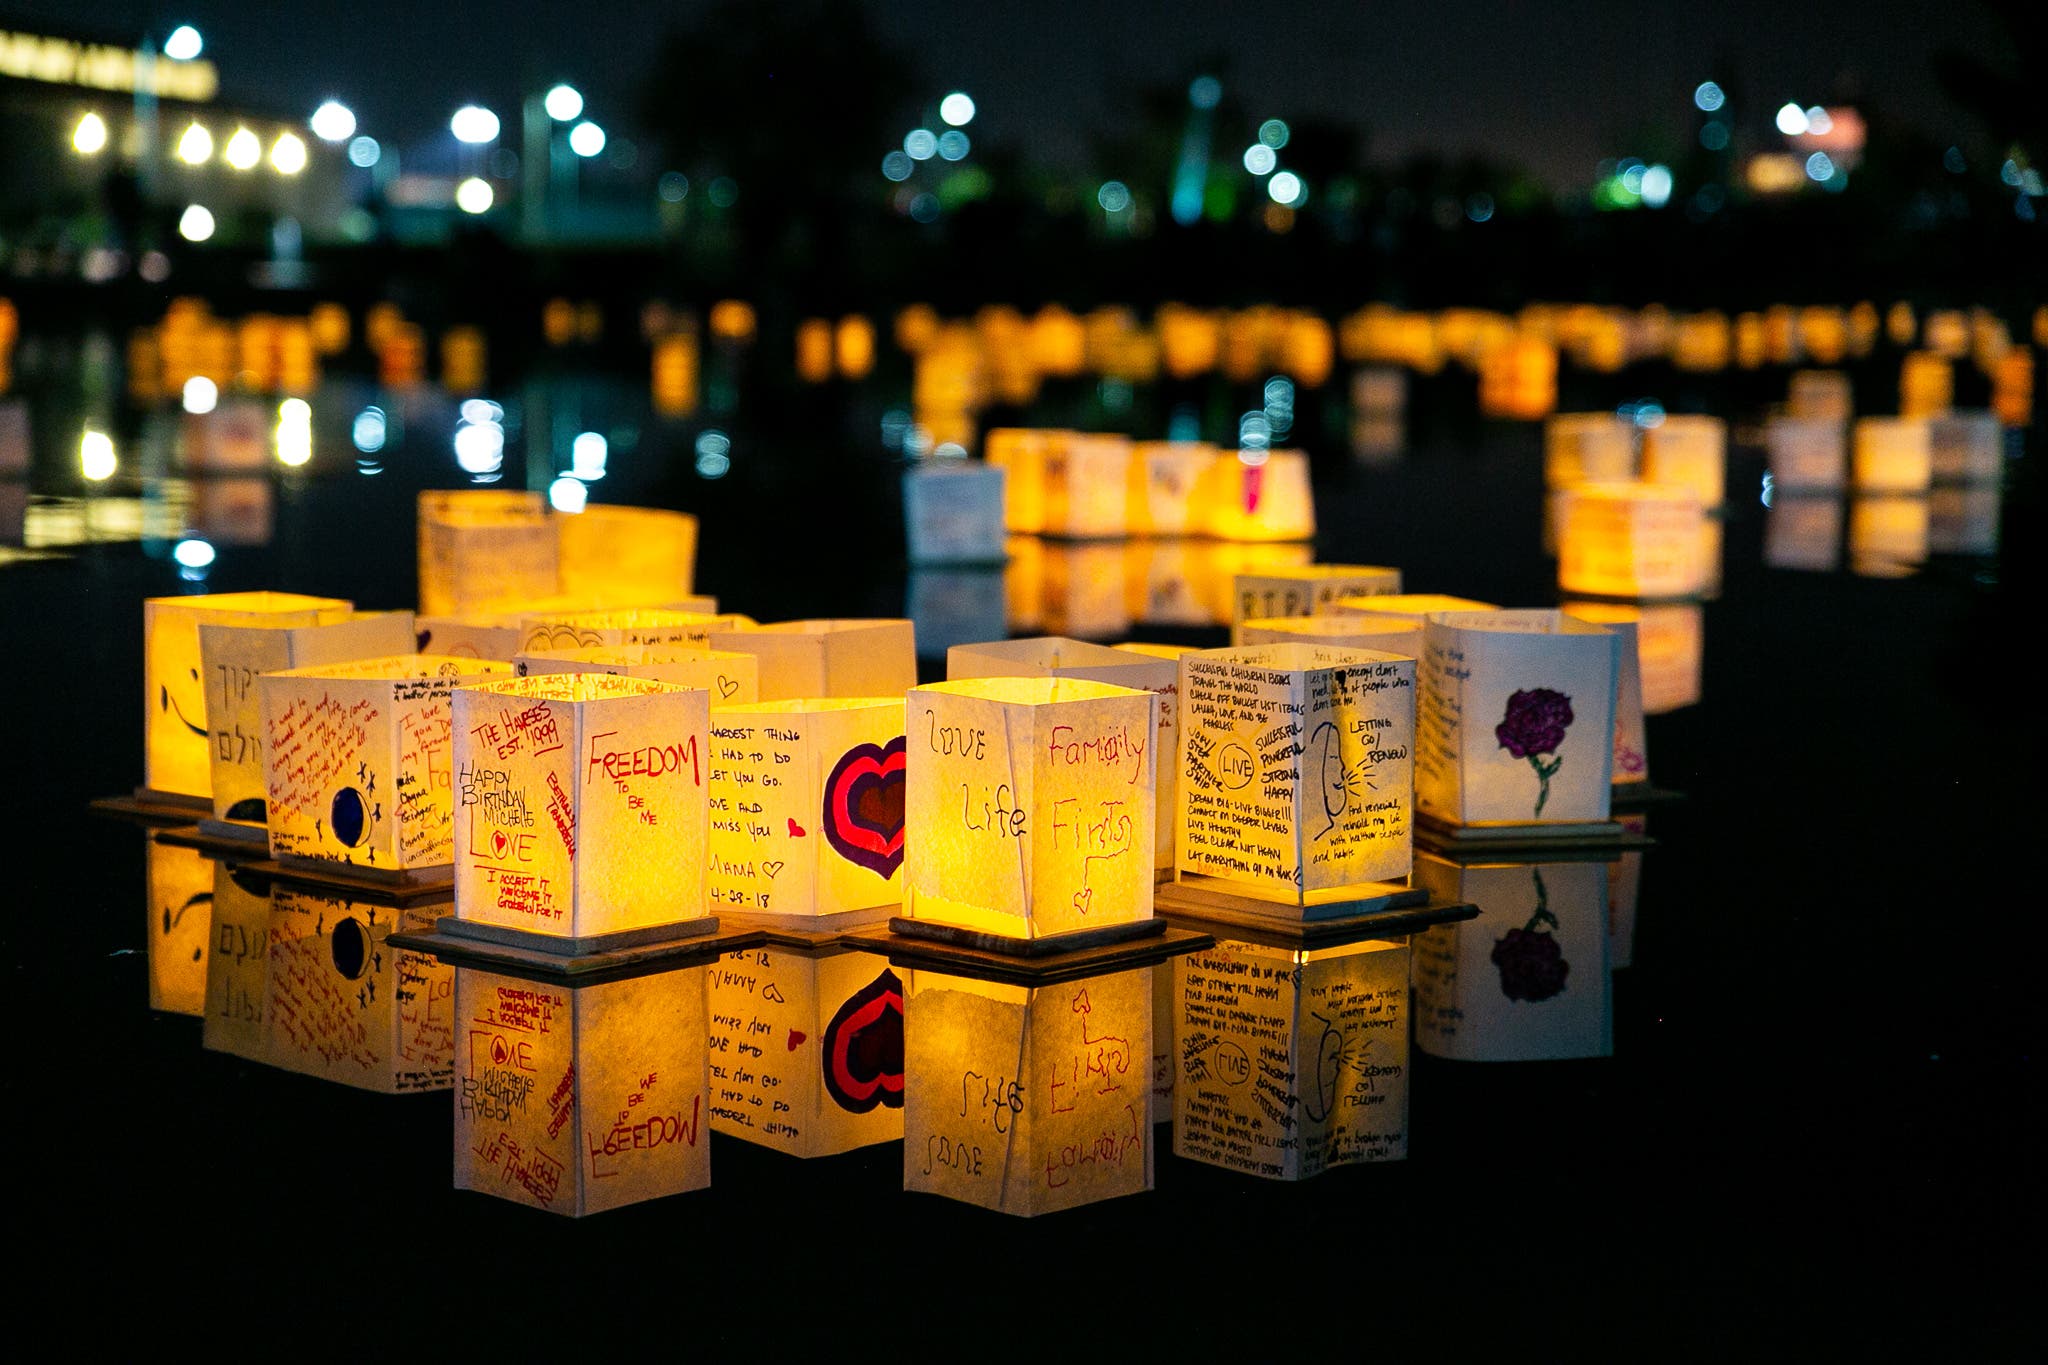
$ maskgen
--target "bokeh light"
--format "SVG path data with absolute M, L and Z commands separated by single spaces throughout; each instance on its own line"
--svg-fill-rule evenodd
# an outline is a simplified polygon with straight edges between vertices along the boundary
M 309 121 L 310 130 L 323 141 L 338 144 L 350 138 L 356 131 L 357 121 L 353 112 L 340 102 L 330 99 L 317 107 Z
M 951 127 L 961 127 L 972 121 L 976 113 L 976 105 L 972 98 L 964 92 L 956 91 L 944 97 L 940 104 L 940 117 Z
M 471 177 L 461 181 L 456 190 L 456 204 L 463 212 L 473 215 L 480 215 L 490 210 L 495 201 L 495 192 L 488 182 L 478 177 Z
M 603 151 L 606 144 L 606 134 L 600 125 L 590 121 L 577 123 L 569 134 L 569 146 L 578 157 L 588 158 L 596 156 Z
M 570 122 L 579 118 L 585 107 L 584 97 L 572 86 L 564 83 L 556 85 L 547 91 L 543 101 L 545 111 L 551 119 L 557 122 Z
M 182 385 L 181 399 L 183 410 L 191 414 L 205 414 L 214 411 L 218 400 L 218 388 L 213 380 L 204 376 L 192 376 Z
M 488 109 L 475 105 L 464 105 L 450 119 L 450 129 L 457 140 L 470 145 L 486 144 L 496 139 L 500 131 L 499 117 Z
M 213 214 L 204 205 L 192 204 L 187 207 L 180 216 L 178 230 L 181 236 L 187 240 L 196 243 L 207 241 L 215 234 L 215 220 Z

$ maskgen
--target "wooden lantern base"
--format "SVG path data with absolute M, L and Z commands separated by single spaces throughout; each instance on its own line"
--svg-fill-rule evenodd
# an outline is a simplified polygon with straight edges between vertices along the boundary
M 415 870 L 389 871 L 331 861 L 310 859 L 288 855 L 282 858 L 252 857 L 238 850 L 225 852 L 208 850 L 253 877 L 400 906 L 450 899 L 453 894 L 453 864 Z M 196 842 L 187 846 L 204 847 Z
M 1428 891 L 1396 883 L 1368 883 L 1284 900 L 1251 892 L 1243 883 L 1185 872 L 1178 881 L 1155 890 L 1155 907 L 1197 916 L 1212 910 L 1244 916 L 1255 922 L 1296 923 L 1345 918 L 1426 903 Z
M 1610 805 L 1612 809 L 1632 811 L 1685 799 L 1684 791 L 1659 786 L 1647 780 L 1638 782 L 1616 783 L 1611 788 Z
M 755 929 L 722 929 L 717 917 L 709 916 L 605 934 L 571 938 L 461 920 L 453 915 L 438 916 L 430 930 L 392 934 L 387 940 L 391 945 L 429 954 L 452 965 L 482 968 L 537 980 L 585 984 L 706 963 L 728 952 L 762 945 L 766 935 Z
M 190 848 L 214 857 L 237 862 L 268 858 L 267 832 L 258 826 L 254 828 L 250 837 L 228 831 L 250 828 L 242 826 L 230 826 L 210 819 L 197 823 L 160 829 L 154 836 L 157 843 Z
M 761 915 L 734 912 L 718 916 L 720 923 L 730 929 L 760 931 L 767 946 L 795 949 L 813 949 L 839 947 L 848 932 L 887 926 L 888 911 L 884 910 L 821 917 Z
M 1416 848 L 1439 854 L 1464 850 L 1523 853 L 1562 850 L 1602 849 L 1625 850 L 1650 846 L 1655 840 L 1635 832 L 1616 820 L 1527 824 L 1460 825 L 1423 815 L 1416 820 L 1414 837 Z
M 1340 917 L 1298 921 L 1275 917 L 1257 909 L 1205 903 L 1161 903 L 1158 913 L 1174 926 L 1210 933 L 1217 937 L 1251 942 L 1293 951 L 1338 947 L 1367 940 L 1407 936 L 1435 925 L 1476 918 L 1480 912 L 1477 904 L 1435 899 L 1419 888 L 1412 897 L 1397 904 Z
M 159 791 L 139 785 L 129 795 L 115 795 L 90 800 L 88 809 L 98 814 L 145 824 L 183 826 L 211 816 L 213 803 L 207 798 Z
M 1180 954 L 1206 949 L 1216 942 L 1212 934 L 1173 927 L 1158 917 L 1118 925 L 1027 940 L 898 917 L 881 926 L 844 933 L 837 942 L 845 946 L 885 955 L 892 965 L 931 969 L 1000 983 L 1028 986 L 1046 985 L 1163 963 Z

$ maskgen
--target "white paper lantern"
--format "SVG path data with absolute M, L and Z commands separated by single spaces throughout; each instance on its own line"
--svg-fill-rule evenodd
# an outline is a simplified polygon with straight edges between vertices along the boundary
M 1717 508 L 1725 501 L 1727 426 L 1721 419 L 1707 416 L 1670 414 L 1643 432 L 1641 453 L 1642 479 L 1648 483 L 1691 489 L 1703 508 Z
M 1182 536 L 1195 532 L 1196 494 L 1203 472 L 1218 454 L 1215 445 L 1204 442 L 1137 442 L 1131 449 L 1129 530 L 1133 535 Z
M 1949 412 L 1931 419 L 1929 425 L 1932 476 L 1935 481 L 1950 483 L 1992 483 L 2002 478 L 2004 467 L 2004 433 L 1997 414 L 1987 411 Z
M 1341 599 L 1360 596 L 1400 594 L 1402 586 L 1400 569 L 1384 566 L 1317 564 L 1294 568 L 1285 568 L 1239 573 L 1235 576 L 1233 598 L 1233 644 L 1246 643 L 1238 633 L 1244 621 L 1255 618 L 1302 617 L 1329 610 Z
M 906 470 L 903 482 L 904 511 L 908 557 L 912 565 L 999 563 L 1005 558 L 1004 493 L 1005 473 L 1001 467 L 958 460 L 926 460 Z
M 1565 592 L 1624 598 L 1669 598 L 1699 595 L 1709 587 L 1709 526 L 1697 494 L 1691 488 L 1639 483 L 1586 483 L 1559 492 L 1558 584 Z
M 515 671 L 520 676 L 589 672 L 641 678 L 676 686 L 706 690 L 712 705 L 748 703 L 758 699 L 758 665 L 754 655 L 683 645 L 654 645 L 632 644 L 582 646 L 521 652 L 511 656 Z
M 1924 493 L 1931 483 L 1933 458 L 1930 424 L 1925 418 L 1907 417 L 1894 418 L 1866 417 L 1855 422 L 1851 477 L 1857 490 L 1867 492 Z
M 708 639 L 711 648 L 753 654 L 758 662 L 760 701 L 805 697 L 874 697 L 899 695 L 917 682 L 914 624 L 907 618 L 797 620 L 713 631 Z
M 1772 482 L 1779 490 L 1829 490 L 1841 488 L 1847 481 L 1847 424 L 1838 418 L 1819 416 L 1773 415 L 1765 423 L 1764 436 Z
M 1545 475 L 1547 487 L 1558 490 L 1586 481 L 1612 482 L 1636 477 L 1636 431 L 1633 422 L 1612 412 L 1558 413 L 1545 420 Z

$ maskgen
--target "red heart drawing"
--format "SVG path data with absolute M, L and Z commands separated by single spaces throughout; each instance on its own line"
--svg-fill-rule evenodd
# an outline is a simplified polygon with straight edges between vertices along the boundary
M 884 745 L 857 744 L 840 758 L 826 782 L 823 805 L 824 834 L 838 854 L 886 879 L 894 874 L 903 861 L 905 810 L 905 737 L 897 736 Z
M 788 818 L 787 823 L 789 836 L 793 838 L 806 837 L 807 831 L 792 818 Z
M 1072 898 L 1072 903 L 1077 910 L 1084 915 L 1088 913 L 1092 902 L 1092 888 L 1084 888 L 1074 894 Z
M 492 847 L 494 855 L 500 858 L 504 856 L 509 846 L 509 838 L 501 831 L 494 831 L 492 839 Z
M 789 1032 L 787 1047 L 789 1051 L 793 1051 L 807 1039 L 807 1035 L 802 1031 L 792 1028 Z

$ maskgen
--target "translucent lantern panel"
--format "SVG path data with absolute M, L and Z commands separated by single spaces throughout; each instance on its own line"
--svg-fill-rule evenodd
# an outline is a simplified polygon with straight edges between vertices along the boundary
M 212 934 L 215 862 L 194 849 L 160 843 L 151 838 L 145 843 L 146 867 L 147 954 L 150 1010 L 200 1016 L 206 1009 L 208 952 Z
M 1564 591 L 1614 597 L 1645 598 L 1692 596 L 1705 590 L 1709 580 L 1709 527 L 1697 494 L 1689 488 L 1639 483 L 1587 483 L 1559 492 L 1558 583 Z
M 1254 618 L 1300 617 L 1331 609 L 1342 598 L 1399 593 L 1403 589 L 1400 569 L 1385 566 L 1319 564 L 1300 567 L 1240 573 L 1234 577 L 1233 643 L 1244 643 L 1240 633 L 1243 621 Z
M 1545 424 L 1545 475 L 1548 488 L 1563 489 L 1582 482 L 1628 480 L 1635 477 L 1635 424 L 1611 412 L 1555 414 Z
M 1847 482 L 1848 452 L 1848 429 L 1845 422 L 1834 417 L 1779 415 L 1769 418 L 1763 430 L 1772 484 L 1783 490 L 1831 490 L 1841 488 Z
M 1270 450 L 1261 452 L 1225 452 L 1211 461 L 1198 488 L 1194 524 L 1200 533 L 1228 541 L 1305 541 L 1313 538 L 1316 526 L 1313 494 L 1307 457 L 1298 450 Z
M 1004 469 L 954 460 L 927 461 L 905 472 L 903 488 L 907 551 L 911 564 L 996 563 L 1004 560 Z
M 698 536 L 698 520 L 689 514 L 665 509 L 588 505 L 580 513 L 552 518 L 557 532 L 559 592 L 619 607 L 672 605 L 692 595 Z
M 419 613 L 424 616 L 452 615 L 467 611 L 497 609 L 554 595 L 559 589 L 558 536 L 536 494 L 492 490 L 422 492 L 418 500 Z
M 1028 1217 L 1151 1189 L 1154 1178 L 1150 1102 L 1152 967 L 1039 988 L 991 984 L 933 971 L 916 972 L 907 1013 L 904 1127 L 905 1188 Z
M 1703 508 L 1719 507 L 1725 500 L 1727 425 L 1721 419 L 1707 416 L 1671 414 L 1642 434 L 1642 477 L 1646 482 L 1691 490 Z
M 2002 478 L 2004 462 L 2004 435 L 1997 414 L 1984 412 L 1953 412 L 1934 418 L 1929 424 L 1933 479 L 1947 483 L 1990 483 Z
M 706 598 L 669 607 L 642 607 L 618 609 L 529 611 L 521 616 L 522 637 L 520 652 L 604 646 L 676 646 L 701 649 L 710 648 L 713 633 L 737 629 L 753 624 L 746 616 L 716 613 L 714 600 Z
M 1234 628 L 1240 644 L 1247 645 L 1282 643 L 1318 644 L 1379 651 L 1420 658 L 1424 623 L 1420 617 L 1382 613 L 1354 612 L 1326 612 L 1313 615 L 1246 619 Z
M 1132 453 L 1132 443 L 1125 437 L 1067 431 L 1051 437 L 1045 459 L 1045 535 L 1073 538 L 1119 537 L 1128 534 Z
M 984 454 L 988 464 L 1005 472 L 1004 526 L 1009 532 L 1020 534 L 1041 534 L 1046 528 L 1046 455 L 1053 439 L 1065 433 L 1019 428 L 993 428 L 984 437 Z
M 1643 681 L 1638 626 L 1643 614 L 1640 608 L 1609 603 L 1565 602 L 1562 609 L 1578 619 L 1601 625 L 1620 638 L 1614 712 L 1613 781 L 1617 786 L 1648 781 L 1647 736 L 1643 695 Z
M 1213 445 L 1205 442 L 1138 442 L 1132 448 L 1129 476 L 1130 533 L 1138 535 L 1179 536 L 1194 532 L 1195 495 L 1203 471 L 1218 453 Z
M 1931 481 L 1933 458 L 1931 424 L 1924 418 L 1909 417 L 1891 418 L 1865 417 L 1855 423 L 1852 456 L 1852 481 L 1858 492 L 1925 493 Z
M 917 683 L 914 624 L 907 618 L 797 620 L 713 631 L 709 641 L 712 648 L 753 654 L 758 662 L 760 700 L 817 697 L 883 697 L 899 695 Z
M 516 672 L 521 676 L 592 672 L 640 678 L 676 686 L 706 690 L 712 705 L 750 703 L 758 697 L 758 664 L 753 655 L 681 645 L 632 645 L 580 646 L 522 652 L 511 657 Z
M 394 928 L 424 929 L 433 911 L 415 912 L 280 886 L 270 896 L 262 1059 L 277 1067 L 380 1093 L 446 1090 L 451 1085 L 455 1047 L 453 969 L 424 954 L 390 947 L 385 941 Z

